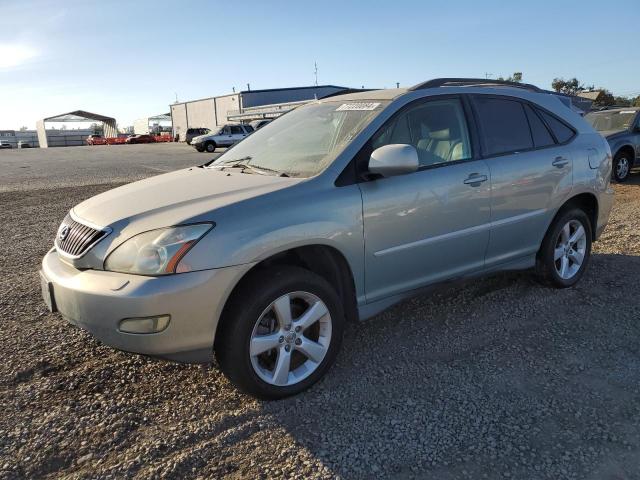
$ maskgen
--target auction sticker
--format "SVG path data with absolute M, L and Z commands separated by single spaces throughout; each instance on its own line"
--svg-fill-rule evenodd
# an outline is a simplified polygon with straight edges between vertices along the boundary
M 381 103 L 346 103 L 339 106 L 335 111 L 368 111 L 375 110 Z

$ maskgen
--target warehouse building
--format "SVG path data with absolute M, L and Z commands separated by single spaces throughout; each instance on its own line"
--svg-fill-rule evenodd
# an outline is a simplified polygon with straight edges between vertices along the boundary
M 171 114 L 169 113 L 137 119 L 134 122 L 133 129 L 133 133 L 138 134 L 161 134 L 164 132 L 171 132 L 172 130 Z
M 187 128 L 212 128 L 230 123 L 246 122 L 260 118 L 275 118 L 301 103 L 317 98 L 322 98 L 350 90 L 345 87 L 330 85 L 322 86 L 299 87 L 257 90 L 248 90 L 221 96 L 205 98 L 191 101 L 176 103 L 170 106 L 173 125 L 173 136 L 179 136 L 180 141 L 185 140 Z

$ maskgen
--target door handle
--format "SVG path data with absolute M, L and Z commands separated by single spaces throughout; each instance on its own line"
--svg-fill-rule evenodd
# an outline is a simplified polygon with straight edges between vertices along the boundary
M 467 185 L 473 186 L 475 187 L 488 180 L 488 178 L 486 175 L 482 175 L 475 173 L 473 173 L 469 175 L 467 179 L 465 179 L 463 183 Z
M 552 165 L 558 168 L 562 168 L 568 164 L 569 162 L 569 160 L 561 156 L 559 156 L 555 158 L 555 159 L 552 163 Z

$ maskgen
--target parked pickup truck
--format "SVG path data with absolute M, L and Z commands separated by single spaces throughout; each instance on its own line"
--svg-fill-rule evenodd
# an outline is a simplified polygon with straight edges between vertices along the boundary
M 210 153 L 214 152 L 217 147 L 229 147 L 240 141 L 253 132 L 253 128 L 249 125 L 226 125 L 214 129 L 208 134 L 195 137 L 191 140 L 191 144 L 197 151 Z

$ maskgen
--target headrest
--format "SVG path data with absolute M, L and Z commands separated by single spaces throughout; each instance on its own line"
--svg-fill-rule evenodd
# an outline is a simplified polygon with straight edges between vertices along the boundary
M 450 138 L 450 129 L 448 128 L 429 132 L 429 136 L 433 139 L 438 140 L 449 140 Z

